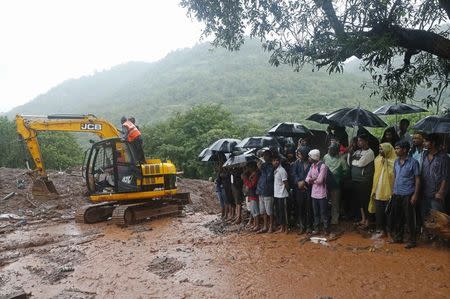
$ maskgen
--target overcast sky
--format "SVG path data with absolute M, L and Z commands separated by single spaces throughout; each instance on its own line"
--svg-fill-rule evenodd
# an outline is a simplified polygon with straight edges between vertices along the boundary
M 151 62 L 162 58 L 169 52 L 178 48 L 190 47 L 199 41 L 202 26 L 187 17 L 184 9 L 178 6 L 179 0 L 89 0 L 0 0 L 0 112 L 5 112 L 14 107 L 29 101 L 38 95 L 46 92 L 52 87 L 70 78 L 75 78 L 111 67 L 118 64 L 130 61 L 144 61 Z

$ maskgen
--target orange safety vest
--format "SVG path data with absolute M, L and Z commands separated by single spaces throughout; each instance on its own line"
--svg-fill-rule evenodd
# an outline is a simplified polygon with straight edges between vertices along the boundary
M 128 130 L 127 141 L 130 142 L 132 141 L 136 138 L 142 134 L 140 132 L 132 122 L 127 120 L 127 121 L 123 123 L 123 126 Z

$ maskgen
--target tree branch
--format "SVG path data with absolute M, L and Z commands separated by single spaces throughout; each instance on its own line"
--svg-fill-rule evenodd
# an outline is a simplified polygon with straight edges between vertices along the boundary
M 380 37 L 387 34 L 391 36 L 392 40 L 392 45 L 408 49 L 425 51 L 444 59 L 450 59 L 450 40 L 440 35 L 430 31 L 404 28 L 396 25 L 390 26 L 384 24 L 380 24 L 374 27 L 368 34 L 372 37 Z
M 404 61 L 404 66 L 408 66 L 410 65 L 412 56 L 417 54 L 421 51 L 417 50 L 409 49 L 405 52 Z
M 326 16 L 335 32 L 337 37 L 346 35 L 345 34 L 345 30 L 343 25 L 341 21 L 337 18 L 336 13 L 331 0 L 315 0 L 316 6 L 321 7 Z
M 449 19 L 450 19 L 450 1 L 448 0 L 439 0 L 439 2 L 440 6 L 444 9 Z

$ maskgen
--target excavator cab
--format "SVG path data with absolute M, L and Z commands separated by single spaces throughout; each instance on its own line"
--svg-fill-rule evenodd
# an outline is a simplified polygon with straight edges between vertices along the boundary
M 84 171 L 87 184 L 90 195 L 135 192 L 139 192 L 142 187 L 137 183 L 141 181 L 142 175 L 140 169 L 141 167 L 136 158 L 137 156 L 133 150 L 134 149 L 129 143 L 117 138 L 108 139 L 95 143 L 87 154 Z
M 150 159 L 143 163 L 139 162 L 137 153 L 131 144 L 118 138 L 103 140 L 93 144 L 85 159 L 84 174 L 91 200 L 97 204 L 85 206 L 76 213 L 76 222 L 91 223 L 99 222 L 111 218 L 113 222 L 119 225 L 128 225 L 152 217 L 158 217 L 166 215 L 180 215 L 183 205 L 190 202 L 189 193 L 178 193 L 176 186 L 176 168 L 170 161 L 163 162 L 158 159 Z
M 85 223 L 94 223 L 110 219 L 118 225 L 128 225 L 145 219 L 167 215 L 176 215 L 181 213 L 183 205 L 190 202 L 190 193 L 179 193 L 176 184 L 176 177 L 178 173 L 174 164 L 169 160 L 164 162 L 159 159 L 149 159 L 140 162 L 133 145 L 118 138 L 120 134 L 119 130 L 109 122 L 91 115 L 60 115 L 34 116 L 16 115 L 16 129 L 21 139 L 26 145 L 35 165 L 34 170 L 30 171 L 34 184 L 32 191 L 34 196 L 40 198 L 59 198 L 53 183 L 48 178 L 43 161 L 37 137 L 39 131 L 56 131 L 92 133 L 100 137 L 103 141 L 96 142 L 86 151 L 82 170 L 92 204 L 80 208 L 75 215 L 75 221 Z

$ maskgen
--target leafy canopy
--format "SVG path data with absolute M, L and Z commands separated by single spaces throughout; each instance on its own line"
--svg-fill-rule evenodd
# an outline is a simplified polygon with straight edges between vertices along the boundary
M 39 143 L 44 164 L 47 169 L 52 169 L 63 170 L 69 167 L 82 165 L 82 150 L 75 138 L 72 134 L 64 132 L 43 132 L 38 135 Z M 24 143 L 23 145 L 19 140 L 14 121 L 10 121 L 5 117 L 0 117 L 0 142 L 0 166 L 4 167 L 21 168 L 26 166 L 25 161 L 26 157 L 30 162 L 29 154 Z M 34 167 L 32 163 L 29 167 Z
M 208 163 L 196 161 L 198 154 L 205 148 L 209 146 L 218 139 L 225 138 L 241 138 L 245 136 L 257 135 L 261 134 L 263 130 L 259 127 L 255 125 L 236 125 L 232 119 L 231 113 L 219 105 L 213 104 L 207 105 L 198 105 L 183 113 L 176 113 L 166 120 L 154 126 L 143 126 L 142 131 L 146 156 L 152 158 L 169 159 L 176 165 L 178 170 L 184 171 L 184 176 L 192 178 L 206 178 L 212 175 L 212 167 Z
M 449 22 L 450 8 L 450 0 L 301 0 L 242 0 L 232 1 L 210 0 L 181 0 L 181 5 L 188 9 L 188 14 L 206 24 L 202 35 L 214 37 L 213 45 L 225 47 L 230 50 L 238 50 L 245 40 L 246 35 L 259 38 L 264 42 L 263 47 L 271 53 L 270 61 L 272 65 L 289 64 L 297 70 L 310 63 L 317 68 L 326 67 L 330 73 L 343 71 L 343 63 L 352 56 L 361 59 L 361 68 L 370 73 L 372 81 L 362 86 L 372 88 L 372 95 L 378 95 L 384 100 L 404 101 L 413 98 L 419 88 L 425 88 L 427 92 L 422 100 L 428 105 L 440 104 L 441 98 L 449 83 L 450 60 L 449 26 L 444 23 Z

